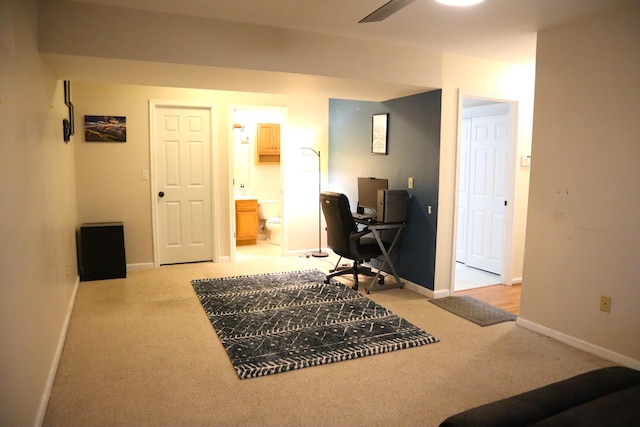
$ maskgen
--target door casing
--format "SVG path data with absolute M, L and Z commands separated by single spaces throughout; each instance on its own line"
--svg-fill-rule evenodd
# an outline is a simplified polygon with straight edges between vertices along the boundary
M 453 294 L 455 290 L 456 244 L 458 237 L 458 216 L 460 180 L 461 143 L 460 138 L 463 120 L 464 98 L 472 98 L 497 103 L 503 103 L 507 105 L 510 119 L 509 130 L 509 145 L 507 157 L 506 184 L 505 192 L 507 203 L 505 211 L 504 232 L 502 250 L 502 266 L 500 274 L 500 280 L 503 285 L 513 285 L 511 258 L 511 250 L 513 243 L 513 226 L 517 160 L 517 147 L 518 101 L 502 99 L 480 94 L 474 94 L 460 90 L 458 102 L 457 145 L 455 172 L 455 198 L 453 214 L 454 230 L 451 258 L 451 278 L 450 293 Z
M 280 149 L 280 180 L 279 184 L 282 237 L 280 248 L 281 255 L 284 256 L 288 253 L 288 244 L 287 242 L 288 230 L 286 218 L 285 201 L 286 196 L 284 191 L 284 187 L 286 160 L 286 149 L 288 118 L 288 108 L 271 106 L 239 104 L 231 104 L 228 108 L 228 114 L 229 120 L 228 125 L 231 130 L 234 122 L 234 116 L 236 111 L 246 111 L 253 112 L 258 115 L 262 112 L 271 113 L 276 112 L 281 114 L 280 133 L 281 142 Z M 229 246 L 230 261 L 234 261 L 236 256 L 236 243 L 235 234 L 236 230 L 235 207 L 234 168 L 229 167 L 229 235 L 230 235 Z M 228 158 L 229 165 L 235 165 L 235 152 L 234 135 L 231 131 L 229 134 L 229 160 Z
M 468 144 L 467 163 L 468 171 L 463 170 L 465 166 L 461 156 L 460 169 L 460 177 L 459 208 L 468 204 L 466 212 L 466 224 L 458 223 L 458 246 L 465 239 L 463 261 L 469 266 L 500 274 L 502 261 L 502 249 L 504 228 L 504 217 L 506 194 L 506 157 L 509 151 L 509 117 L 507 104 L 500 103 L 487 106 L 466 109 L 462 124 L 469 122 L 469 139 L 465 138 Z M 478 140 L 476 132 L 483 128 L 486 139 Z M 471 207 L 481 208 L 481 216 L 476 215 L 477 211 Z M 461 248 L 457 247 L 457 260 L 460 259 Z M 491 176 L 479 176 L 483 171 Z M 490 151 L 479 150 L 479 145 Z M 463 180 L 466 176 L 468 181 L 465 186 Z M 478 189 L 482 192 L 479 196 L 475 194 Z M 506 128 L 508 132 L 499 132 Z M 459 215 L 459 220 L 464 219 Z M 465 230 L 464 235 L 460 230 Z M 463 200 L 466 194 L 467 200 Z M 463 192 L 464 187 L 467 191 Z

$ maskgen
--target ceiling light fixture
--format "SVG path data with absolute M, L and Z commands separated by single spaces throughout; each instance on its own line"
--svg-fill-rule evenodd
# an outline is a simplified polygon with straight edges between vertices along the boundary
M 435 0 L 439 3 L 444 4 L 442 5 L 454 6 L 463 7 L 475 5 L 483 2 L 485 0 Z

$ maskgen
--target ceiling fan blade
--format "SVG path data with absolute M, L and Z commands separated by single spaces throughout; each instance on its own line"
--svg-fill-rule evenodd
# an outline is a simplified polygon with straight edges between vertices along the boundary
M 416 0 L 390 0 L 379 8 L 365 17 L 359 21 L 359 23 L 378 22 L 383 20 L 390 16 Z

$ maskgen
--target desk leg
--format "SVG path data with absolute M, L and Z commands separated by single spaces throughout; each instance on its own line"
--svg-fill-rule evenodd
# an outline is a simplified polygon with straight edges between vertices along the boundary
M 390 256 L 397 242 L 400 235 L 401 229 L 398 229 L 390 246 L 388 252 L 381 239 L 379 231 L 374 229 L 372 232 L 383 254 L 384 260 L 382 265 L 379 269 L 370 286 L 366 290 L 367 294 L 374 290 L 381 290 L 397 288 L 401 288 L 405 285 L 401 281 L 399 276 L 391 259 Z M 395 279 L 395 283 L 379 285 L 377 279 L 386 265 L 390 267 L 392 273 Z

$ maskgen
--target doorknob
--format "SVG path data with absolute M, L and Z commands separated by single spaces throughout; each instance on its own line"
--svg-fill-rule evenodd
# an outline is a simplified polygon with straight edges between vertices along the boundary
M 165 193 L 162 191 L 161 190 L 158 194 L 158 195 L 160 198 L 164 197 Z

